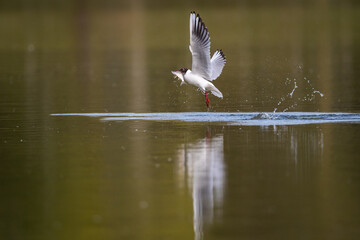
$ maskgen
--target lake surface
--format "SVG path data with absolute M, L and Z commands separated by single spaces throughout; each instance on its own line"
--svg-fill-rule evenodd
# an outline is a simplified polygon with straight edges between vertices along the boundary
M 55 1 L 51 4 L 35 0 L 31 3 L 16 1 L 1 4 L 0 13 L 0 133 L 0 239 L 279 239 L 357 239 L 360 234 L 360 84 L 360 5 L 351 1 L 331 2 L 319 1 L 290 4 L 286 1 L 243 3 L 235 1 L 207 1 L 171 3 L 167 1 Z M 228 61 L 221 76 L 214 83 L 225 96 L 222 100 L 210 94 L 211 108 L 207 110 L 203 94 L 190 86 L 180 86 L 180 82 L 172 78 L 171 70 L 192 66 L 188 45 L 188 17 L 191 10 L 199 11 L 209 31 L 212 42 L 212 50 L 223 49 Z

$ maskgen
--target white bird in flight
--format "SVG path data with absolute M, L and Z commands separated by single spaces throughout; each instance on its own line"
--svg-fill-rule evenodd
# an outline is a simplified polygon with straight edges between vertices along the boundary
M 219 77 L 226 62 L 226 58 L 221 49 L 216 51 L 210 59 L 210 38 L 206 27 L 199 15 L 194 12 L 190 12 L 190 43 L 189 48 L 192 55 L 192 70 L 186 68 L 182 68 L 176 71 L 171 71 L 175 78 L 181 79 L 181 85 L 186 83 L 199 88 L 205 95 L 205 101 L 208 108 L 209 108 L 210 102 L 206 93 L 210 92 L 217 97 L 223 98 L 222 94 L 211 82 Z

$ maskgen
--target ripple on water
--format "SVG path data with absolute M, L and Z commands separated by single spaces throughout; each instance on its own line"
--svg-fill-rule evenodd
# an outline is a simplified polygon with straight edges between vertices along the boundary
M 133 120 L 156 121 L 171 121 L 194 122 L 219 122 L 231 125 L 256 125 L 260 126 L 269 125 L 292 125 L 311 124 L 334 123 L 345 123 L 360 124 L 360 113 L 330 113 L 308 112 L 283 112 L 279 113 L 267 112 L 235 113 L 213 112 L 184 112 L 172 113 L 166 112 L 168 113 L 62 113 L 50 114 L 54 117 L 63 117 L 76 116 L 97 118 L 104 122 L 109 121 L 126 121 Z

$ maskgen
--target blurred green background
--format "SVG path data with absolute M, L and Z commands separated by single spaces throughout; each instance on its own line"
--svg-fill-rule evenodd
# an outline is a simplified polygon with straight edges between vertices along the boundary
M 210 96 L 213 112 L 319 111 L 324 112 L 360 112 L 360 6 L 359 1 L 204 1 L 143 1 L 139 0 L 127 1 L 59 1 L 14 1 L 0 1 L 0 239 L 302 239 L 357 239 L 360 233 L 360 203 L 359 124 L 322 124 L 291 126 L 229 126 L 219 123 L 147 122 L 143 121 L 107 122 L 78 117 L 51 117 L 50 113 L 137 112 L 169 112 L 206 111 L 203 94 L 190 86 L 183 86 L 171 76 L 171 71 L 183 67 L 191 68 L 191 56 L 189 50 L 189 12 L 199 12 L 210 32 L 212 52 L 221 48 L 227 57 L 227 63 L 221 76 L 214 83 L 224 95 L 223 100 Z
M 293 98 L 280 106 L 279 111 L 295 104 L 292 111 L 359 111 L 359 84 L 357 80 L 359 73 L 359 4 L 355 1 L 184 1 L 177 2 L 161 1 L 139 1 L 9 1 L 1 3 L 0 41 L 1 59 L 0 71 L 3 88 L 1 94 L 4 101 L 14 98 L 17 103 L 37 101 L 33 104 L 49 111 L 61 112 L 128 111 L 204 111 L 204 104 L 200 93 L 188 86 L 180 88 L 179 83 L 173 81 L 170 71 L 182 67 L 191 67 L 191 56 L 188 50 L 188 14 L 193 9 L 200 13 L 209 29 L 212 42 L 212 51 L 222 48 L 227 57 L 227 64 L 221 77 L 215 83 L 225 96 L 224 100 L 213 100 L 213 111 L 273 111 L 278 102 L 292 90 L 296 80 L 298 88 Z M 312 88 L 325 94 L 323 99 L 317 94 L 309 101 L 304 99 L 312 93 Z

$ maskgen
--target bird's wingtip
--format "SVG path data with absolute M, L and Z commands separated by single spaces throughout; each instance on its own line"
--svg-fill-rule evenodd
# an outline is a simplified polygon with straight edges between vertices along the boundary
M 221 48 L 219 51 L 219 52 L 221 56 L 225 59 L 226 59 L 226 57 Z

